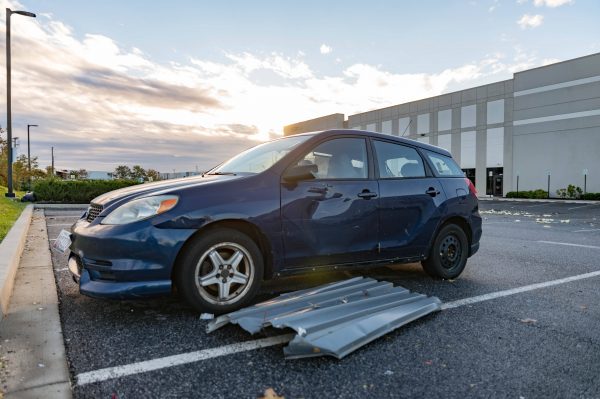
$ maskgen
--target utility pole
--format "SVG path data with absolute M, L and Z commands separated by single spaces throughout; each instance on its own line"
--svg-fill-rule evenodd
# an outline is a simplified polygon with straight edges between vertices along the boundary
M 11 146 L 12 136 L 12 126 L 11 103 L 11 56 L 10 27 L 11 15 L 16 14 L 34 18 L 37 16 L 33 13 L 24 11 L 13 11 L 9 8 L 6 8 L 6 71 L 7 93 L 7 139 L 8 147 L 7 176 L 8 190 L 5 196 L 11 198 L 16 197 L 13 191 L 12 172 L 12 150 Z
M 52 145 L 51 150 L 51 176 L 53 179 L 54 175 L 54 148 Z

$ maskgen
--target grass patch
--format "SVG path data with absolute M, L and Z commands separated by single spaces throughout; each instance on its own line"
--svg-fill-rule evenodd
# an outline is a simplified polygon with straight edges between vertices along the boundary
M 21 203 L 5 197 L 5 192 L 6 194 L 8 188 L 0 186 L 0 242 L 3 240 L 14 223 L 18 218 L 23 210 L 26 206 L 26 203 Z M 21 197 L 25 192 L 15 192 L 17 197 Z

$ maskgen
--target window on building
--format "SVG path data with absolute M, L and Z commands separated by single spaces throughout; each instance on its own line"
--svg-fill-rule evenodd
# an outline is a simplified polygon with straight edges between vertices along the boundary
M 399 118 L 399 136 L 408 136 L 410 133 L 410 129 L 409 127 L 410 123 L 410 119 L 409 117 Z
M 392 121 L 390 120 L 388 121 L 383 121 L 382 123 L 382 127 L 381 131 L 382 133 L 391 135 L 392 133 Z
M 438 131 L 442 131 L 449 130 L 451 129 L 452 119 L 452 110 L 450 109 L 446 109 L 448 110 L 443 110 L 438 112 Z
M 418 141 L 423 143 L 430 144 L 430 138 L 429 136 L 426 136 L 422 137 L 418 137 L 417 140 Z
M 486 165 L 488 168 L 501 167 L 503 166 L 504 140 L 504 128 L 495 128 L 493 129 L 488 129 L 487 132 Z
M 460 165 L 462 169 L 476 168 L 476 131 L 469 131 L 461 133 L 461 148 Z
M 461 108 L 461 128 L 463 128 L 472 127 L 476 125 L 476 105 L 472 105 L 468 106 L 465 106 Z
M 504 123 L 504 99 L 499 100 L 493 101 L 487 103 L 487 124 Z
M 451 134 L 444 134 L 442 135 L 438 135 L 438 146 L 443 148 L 449 151 L 451 151 Z
M 430 129 L 429 119 L 431 114 L 428 113 L 424 114 L 418 115 L 417 120 L 417 132 L 418 134 L 422 134 L 429 133 Z
M 376 123 L 371 123 L 366 125 L 366 130 L 369 131 L 376 131 Z
M 383 179 L 388 178 L 404 178 L 425 177 L 425 170 L 423 162 L 417 151 L 413 148 L 398 144 L 380 141 L 374 141 L 375 150 L 378 162 L 379 177 Z

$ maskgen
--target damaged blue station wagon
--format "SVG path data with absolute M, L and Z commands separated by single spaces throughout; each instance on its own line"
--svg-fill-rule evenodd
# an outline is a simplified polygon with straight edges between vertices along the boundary
M 331 130 L 286 137 L 262 144 L 243 152 L 201 176 L 139 185 L 107 193 L 94 199 L 88 210 L 72 229 L 69 268 L 80 285 L 80 293 L 94 297 L 133 298 L 169 293 L 175 288 L 197 310 L 219 313 L 228 312 L 247 305 L 259 290 L 262 281 L 278 276 L 330 268 L 361 268 L 395 262 L 421 262 L 425 271 L 434 278 L 453 279 L 463 271 L 468 258 L 478 250 L 482 229 L 475 188 L 446 150 L 411 140 L 359 130 Z

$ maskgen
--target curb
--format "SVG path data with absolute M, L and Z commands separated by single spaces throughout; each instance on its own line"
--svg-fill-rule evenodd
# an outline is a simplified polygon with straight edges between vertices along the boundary
M 3 365 L 1 396 L 7 399 L 21 398 L 72 399 L 72 391 L 59 311 L 59 304 L 55 274 L 53 268 L 44 210 L 38 210 L 33 212 L 23 251 L 19 259 L 13 290 L 8 311 L 0 324 L 1 353 Z
M 84 210 L 88 208 L 90 204 L 55 204 L 47 203 L 49 204 L 41 203 L 35 203 L 34 205 L 35 209 L 49 209 L 72 210 Z
M 7 314 L 10 300 L 14 285 L 14 281 L 29 229 L 33 213 L 33 205 L 28 205 L 23 211 L 4 239 L 0 244 L 0 321 Z
M 555 198 L 547 199 L 533 199 L 515 198 L 493 197 L 478 197 L 478 200 L 487 201 L 493 201 L 516 202 L 531 202 L 554 203 L 581 204 L 600 204 L 600 201 L 590 200 L 573 200 L 553 199 Z

